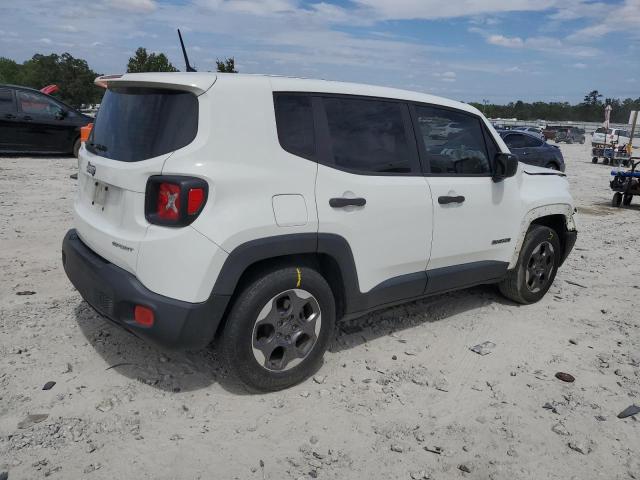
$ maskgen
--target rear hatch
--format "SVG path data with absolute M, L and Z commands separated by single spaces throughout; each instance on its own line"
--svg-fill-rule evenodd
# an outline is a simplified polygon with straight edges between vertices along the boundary
M 107 87 L 91 134 L 79 157 L 78 193 L 75 205 L 75 225 L 81 239 L 100 256 L 130 272 L 135 273 L 140 243 L 144 238 L 149 225 L 145 218 L 145 193 L 148 177 L 161 173 L 165 162 L 175 151 L 189 145 L 197 136 L 199 119 L 198 96 L 209 88 L 215 81 L 215 74 L 175 74 L 129 74 L 117 77 L 100 77 L 95 82 Z

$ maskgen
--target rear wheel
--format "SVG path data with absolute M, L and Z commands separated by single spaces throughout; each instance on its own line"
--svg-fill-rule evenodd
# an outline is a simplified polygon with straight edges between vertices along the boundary
M 222 350 L 224 359 L 231 372 L 253 391 L 275 391 L 297 384 L 313 373 L 319 365 L 334 331 L 335 319 L 335 302 L 331 289 L 324 278 L 315 270 L 304 267 L 287 267 L 265 273 L 252 282 L 240 293 L 230 312 L 222 336 Z
M 594 157 L 596 156 L 592 157 L 592 162 L 593 164 L 597 164 L 598 160 L 598 157 Z
M 73 153 L 74 157 L 78 158 L 79 152 L 81 145 L 81 143 L 80 138 L 77 138 L 74 143 L 73 148 Z
M 623 198 L 622 203 L 624 206 L 628 206 L 631 204 L 633 196 L 631 195 L 624 195 Z
M 537 302 L 544 296 L 554 281 L 561 256 L 561 246 L 556 232 L 549 227 L 538 225 L 533 225 L 525 237 L 516 266 L 508 272 L 507 276 L 499 285 L 499 289 L 504 296 L 518 303 L 528 304 Z

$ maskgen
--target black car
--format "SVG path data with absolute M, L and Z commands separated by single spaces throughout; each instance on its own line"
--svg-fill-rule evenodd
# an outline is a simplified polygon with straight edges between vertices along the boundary
M 80 128 L 93 121 L 93 119 L 58 100 L 37 90 L 26 87 L 0 84 L 0 152 L 7 153 L 72 153 L 77 157 L 80 146 Z
M 499 130 L 498 132 L 512 153 L 518 156 L 520 161 L 527 164 L 554 169 L 564 172 L 565 168 L 564 159 L 562 153 L 558 147 L 547 143 L 538 137 L 525 132 L 510 130 Z

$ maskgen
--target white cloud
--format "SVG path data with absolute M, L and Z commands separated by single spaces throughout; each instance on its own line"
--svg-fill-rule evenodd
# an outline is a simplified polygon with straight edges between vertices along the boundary
M 574 68 L 580 69 L 584 69 L 588 67 L 588 65 L 584 63 L 579 62 L 571 65 Z
M 154 11 L 157 7 L 155 0 L 107 0 L 107 4 L 111 6 L 116 8 L 133 12 L 137 12 L 146 13 Z
M 527 38 L 515 37 L 510 37 L 498 34 L 491 34 L 483 30 L 476 28 L 471 28 L 470 31 L 483 35 L 487 43 L 502 47 L 514 49 L 527 49 L 556 54 L 566 55 L 576 57 L 595 57 L 602 52 L 598 49 L 593 47 L 571 44 L 558 38 L 545 36 L 531 37 Z
M 614 32 L 626 33 L 630 32 L 637 37 L 640 33 L 640 0 L 625 0 L 622 4 L 614 5 L 608 5 L 606 12 L 598 19 L 598 23 L 583 28 L 568 36 L 568 40 L 577 42 L 596 41 L 608 34 Z
M 438 72 L 433 73 L 433 76 L 439 79 L 440 81 L 445 82 L 451 83 L 456 82 L 457 78 L 457 74 L 453 71 L 446 71 L 442 73 Z
M 560 0 L 461 0 L 446 2 L 439 0 L 354 0 L 358 4 L 373 11 L 377 17 L 384 19 L 426 19 L 451 18 L 518 11 L 542 11 L 562 3 Z
M 47 45 L 51 45 L 53 43 L 51 39 L 47 38 L 40 38 L 39 42 Z
M 524 43 L 521 37 L 508 37 L 501 35 L 494 34 L 487 37 L 487 41 L 489 44 L 496 45 L 504 47 L 512 48 L 516 48 L 524 46 Z

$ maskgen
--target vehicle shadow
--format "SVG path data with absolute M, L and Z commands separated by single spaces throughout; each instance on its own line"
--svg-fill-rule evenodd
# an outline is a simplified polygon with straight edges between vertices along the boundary
M 106 365 L 104 370 L 109 370 L 157 389 L 173 393 L 186 392 L 206 388 L 216 383 L 229 392 L 240 395 L 251 393 L 241 384 L 229 376 L 222 366 L 215 343 L 199 351 L 183 351 L 169 350 L 142 340 L 99 314 L 83 300 L 75 307 L 75 318 L 82 333 L 98 354 L 103 358 Z
M 499 294 L 495 285 L 482 285 L 467 289 L 436 295 L 423 299 L 374 312 L 351 320 L 342 321 L 337 325 L 335 338 L 329 350 L 333 352 L 338 352 L 359 346 L 385 336 L 398 333 L 425 324 L 445 320 L 453 316 L 491 304 L 516 305 Z
M 141 383 L 166 392 L 178 393 L 203 389 L 217 383 L 227 392 L 238 395 L 254 394 L 228 374 L 221 362 L 217 340 L 207 347 L 198 351 L 178 351 L 168 350 L 142 340 L 95 312 L 86 302 L 82 301 L 75 307 L 75 317 L 81 331 L 89 343 L 104 360 L 106 371 L 112 371 Z M 329 351 L 338 352 L 356 347 L 381 337 L 432 322 L 443 320 L 461 313 L 494 303 L 515 305 L 499 295 L 494 286 L 487 285 L 439 295 L 382 310 L 353 319 L 339 322 Z

